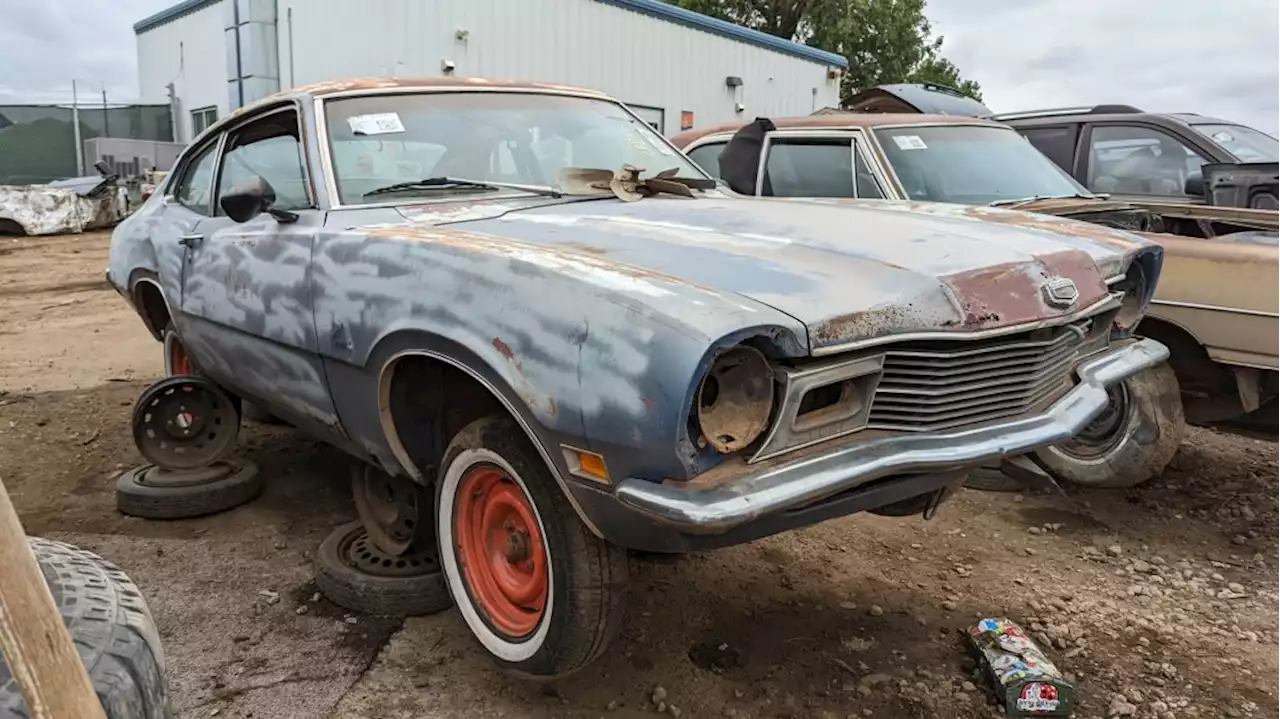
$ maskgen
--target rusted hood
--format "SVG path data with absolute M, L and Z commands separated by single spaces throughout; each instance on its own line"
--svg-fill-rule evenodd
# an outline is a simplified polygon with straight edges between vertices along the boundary
M 1069 222 L 1041 216 L 1042 223 L 982 222 L 959 212 L 907 207 L 907 203 L 790 201 L 711 197 L 694 200 L 659 197 L 634 203 L 600 200 L 544 204 L 522 209 L 506 204 L 500 212 L 438 213 L 435 224 L 546 247 L 548 251 L 577 253 L 722 292 L 736 293 L 786 313 L 808 326 L 810 350 L 819 353 L 856 341 L 923 330 L 960 332 L 1017 325 L 1060 316 L 1102 300 L 1107 293 L 1100 263 L 1114 273 L 1122 249 L 1144 242 L 1135 236 L 1086 225 L 1091 232 L 1110 233 L 1111 243 L 1092 242 L 1083 232 L 1059 232 L 1042 224 Z M 1053 306 L 1043 286 L 1054 280 L 1074 282 L 1077 298 L 1067 306 Z M 416 215 L 419 223 L 434 215 Z

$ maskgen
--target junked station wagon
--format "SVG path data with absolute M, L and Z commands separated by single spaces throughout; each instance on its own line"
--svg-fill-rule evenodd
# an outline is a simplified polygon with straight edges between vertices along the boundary
M 353 456 L 399 489 L 357 501 L 369 537 L 389 556 L 436 545 L 446 586 L 478 642 L 504 667 L 533 676 L 565 675 L 600 655 L 620 620 L 627 587 L 627 549 L 674 553 L 733 544 L 855 512 L 928 516 L 980 464 L 1070 440 L 1106 408 L 1108 388 L 1166 360 L 1161 343 L 1132 337 L 1161 269 L 1161 249 L 1122 232 L 1082 234 L 1033 223 L 988 222 L 938 210 L 734 198 L 623 105 L 599 93 L 559 86 L 448 79 L 376 79 L 328 83 L 279 94 L 225 118 L 191 144 L 161 188 L 112 238 L 109 278 L 184 372 L 195 372 Z

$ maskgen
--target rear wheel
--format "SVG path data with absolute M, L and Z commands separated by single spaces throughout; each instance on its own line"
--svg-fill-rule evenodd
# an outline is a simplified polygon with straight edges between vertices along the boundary
M 627 589 L 627 552 L 593 535 L 579 520 L 544 463 L 515 423 L 506 417 L 486 417 L 470 423 L 454 437 L 446 451 L 436 495 L 436 524 L 442 566 L 452 598 L 478 642 L 501 666 L 528 677 L 547 678 L 563 676 L 582 668 L 601 654 L 616 633 L 623 614 Z
M 1159 475 L 1172 459 L 1185 433 L 1185 425 L 1179 385 L 1172 369 L 1166 362 L 1110 387 L 1108 407 L 1075 437 L 1066 442 L 1037 450 L 1034 455 L 1037 462 L 1056 479 L 1086 487 L 1109 488 L 1133 487 Z

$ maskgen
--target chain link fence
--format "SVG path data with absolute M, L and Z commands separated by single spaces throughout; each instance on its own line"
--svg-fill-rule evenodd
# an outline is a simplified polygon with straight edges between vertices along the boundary
M 40 184 L 77 175 L 76 144 L 72 109 L 65 105 L 0 105 L 0 184 Z M 78 111 L 81 141 L 103 137 L 169 142 L 173 140 L 170 106 L 166 105 L 111 105 L 106 107 L 82 106 Z M 92 173 L 92 161 L 85 157 L 85 174 Z

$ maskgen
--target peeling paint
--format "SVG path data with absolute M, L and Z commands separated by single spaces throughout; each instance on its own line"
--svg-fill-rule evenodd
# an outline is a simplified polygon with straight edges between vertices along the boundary
M 10 220 L 16 223 L 26 235 L 77 234 L 87 230 L 110 227 L 118 223 L 125 216 L 127 209 L 126 190 L 112 183 L 99 191 L 84 195 L 71 188 L 42 185 L 0 185 L 0 220 Z

